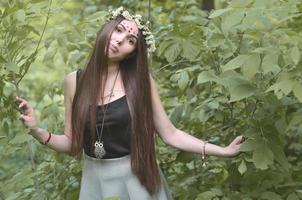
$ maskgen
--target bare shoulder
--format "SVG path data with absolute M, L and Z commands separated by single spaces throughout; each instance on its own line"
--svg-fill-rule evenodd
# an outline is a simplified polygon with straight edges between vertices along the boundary
M 70 73 L 66 75 L 64 80 L 65 84 L 67 83 L 68 84 L 75 83 L 76 79 L 76 77 L 77 71 L 72 71 L 74 72 L 70 72 Z
M 155 87 L 156 85 L 156 83 L 151 73 L 149 75 L 150 79 L 151 87 Z
M 74 96 L 76 88 L 76 79 L 77 73 L 78 72 L 74 71 L 70 73 L 65 76 L 64 81 L 64 89 L 65 97 L 70 100 L 72 100 Z

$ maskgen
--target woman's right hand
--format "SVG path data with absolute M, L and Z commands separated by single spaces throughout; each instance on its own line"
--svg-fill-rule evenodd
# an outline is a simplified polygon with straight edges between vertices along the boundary
M 37 119 L 34 113 L 34 111 L 31 105 L 25 100 L 19 97 L 16 97 L 16 103 L 18 106 L 22 111 L 21 116 L 20 114 L 20 119 L 24 125 L 25 126 L 28 128 L 32 128 L 36 127 L 38 123 L 37 124 Z

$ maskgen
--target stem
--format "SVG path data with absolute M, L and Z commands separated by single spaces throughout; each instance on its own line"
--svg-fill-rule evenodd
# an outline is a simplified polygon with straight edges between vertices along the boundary
M 43 29 L 41 36 L 39 39 L 38 43 L 34 52 L 35 53 L 30 54 L 32 55 L 37 54 L 39 47 L 45 32 L 47 25 L 49 20 L 51 7 L 52 3 L 52 0 L 50 0 L 49 6 L 47 14 L 45 23 Z M 18 84 L 19 84 L 21 80 L 22 80 L 29 69 L 30 68 L 30 64 L 29 66 L 21 76 L 17 83 Z
M 258 101 L 259 103 L 258 98 L 255 103 L 255 107 L 252 113 L 252 114 L 251 118 L 254 119 L 254 116 L 257 109 Z
M 170 63 L 169 63 L 165 65 L 159 69 L 154 73 L 157 73 L 161 71 L 161 70 L 172 65 L 178 64 L 186 62 L 189 62 L 186 60 L 181 60 L 176 62 Z M 201 60 L 192 60 L 194 61 L 189 61 L 192 62 L 197 62 Z
M 31 142 L 32 141 L 28 141 L 27 143 L 30 159 L 33 171 L 34 170 L 36 170 L 36 164 L 34 160 L 34 157 L 33 146 Z M 20 96 L 20 90 L 16 81 L 16 77 L 14 73 L 13 75 L 13 83 L 16 89 L 16 93 L 19 98 Z M 37 191 L 39 191 L 39 185 L 36 177 L 34 177 L 34 184 Z
M 149 0 L 148 5 L 148 20 L 150 23 L 151 13 L 151 0 Z M 152 56 L 152 52 L 150 52 L 149 61 L 149 65 L 152 66 L 152 58 L 151 60 Z
M 32 56 L 37 54 L 39 47 L 45 32 L 48 22 L 49 19 L 52 2 L 52 0 L 50 0 L 46 19 L 41 36 L 40 37 L 34 53 L 31 54 L 28 59 L 32 59 Z M 33 145 L 30 140 L 27 143 L 30 158 L 31 166 L 32 164 L 32 169 L 35 170 L 36 168 L 36 164 L 34 158 Z M 22 75 L 20 79 L 17 82 L 15 73 L 13 73 L 13 84 L 15 85 L 17 96 L 20 96 L 20 91 L 18 86 L 21 81 L 22 80 L 29 69 L 30 65 L 29 66 Z M 36 177 L 34 177 L 34 184 L 36 191 L 40 192 L 39 189 L 39 185 Z
M 216 61 L 215 56 L 212 50 L 209 51 L 209 52 L 211 56 L 212 61 L 216 69 L 217 74 L 218 73 L 221 73 L 220 67 L 220 63 Z M 217 59 L 218 61 L 218 58 Z
M 16 77 L 14 73 L 13 74 L 13 84 L 15 87 L 17 96 L 20 97 L 20 91 L 18 85 L 16 81 Z
M 151 15 L 151 0 L 149 0 L 148 9 L 148 21 L 150 21 Z
M 230 112 L 230 117 L 233 121 L 233 115 L 234 103 L 232 101 L 231 106 L 232 107 L 229 107 L 231 114 Z

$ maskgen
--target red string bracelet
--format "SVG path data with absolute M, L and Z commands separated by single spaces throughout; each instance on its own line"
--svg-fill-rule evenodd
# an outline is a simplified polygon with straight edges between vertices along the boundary
M 45 145 L 50 141 L 51 137 L 51 133 L 49 132 L 48 131 L 49 135 L 48 138 L 45 142 L 41 142 L 41 144 Z

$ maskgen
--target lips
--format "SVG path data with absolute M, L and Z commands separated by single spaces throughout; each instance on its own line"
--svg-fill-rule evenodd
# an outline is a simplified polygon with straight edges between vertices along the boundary
M 119 51 L 117 46 L 111 43 L 110 42 L 109 49 L 112 50 L 113 53 L 118 53 Z

